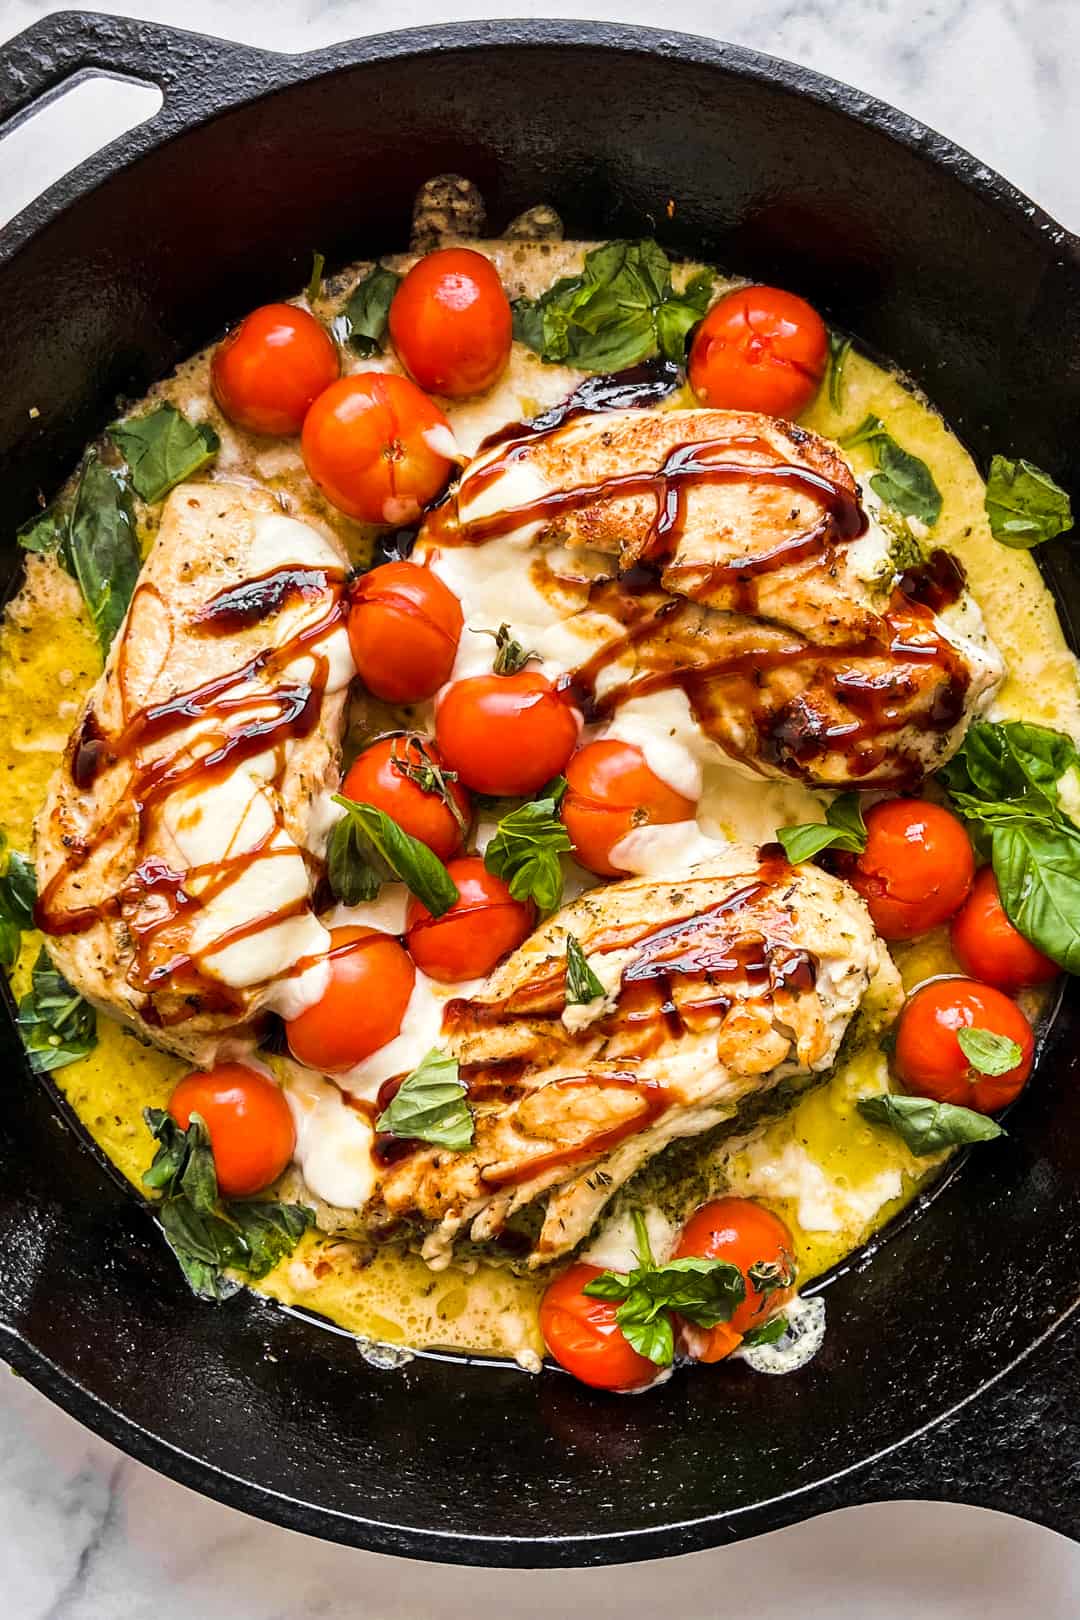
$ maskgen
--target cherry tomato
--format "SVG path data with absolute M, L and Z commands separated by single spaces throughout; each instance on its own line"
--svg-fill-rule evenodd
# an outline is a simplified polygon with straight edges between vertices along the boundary
M 897 1028 L 894 1061 L 895 1071 L 910 1093 L 991 1113 L 1005 1107 L 1020 1093 L 1032 1069 L 1034 1041 L 1030 1024 L 1015 1003 L 998 990 L 969 979 L 951 978 L 929 982 L 907 1000 Z M 1015 1067 L 1000 1076 L 987 1075 L 974 1068 L 960 1047 L 957 1032 L 967 1026 L 1009 1038 L 1020 1047 L 1022 1057 Z
M 417 897 L 410 900 L 406 916 L 407 945 L 418 968 L 429 977 L 448 984 L 486 975 L 500 959 L 521 944 L 531 930 L 535 913 L 531 904 L 514 900 L 505 882 L 486 870 L 482 858 L 473 856 L 449 862 L 447 869 L 459 892 L 458 901 L 437 919 Z
M 977 873 L 969 897 L 954 918 L 951 929 L 952 949 L 961 966 L 971 977 L 983 980 L 1004 990 L 1012 991 L 1049 981 L 1058 976 L 1061 969 L 1020 933 L 1010 921 L 1001 902 L 997 883 L 992 868 L 987 865 Z
M 441 759 L 431 739 L 399 735 L 376 742 L 356 759 L 343 781 L 341 793 L 354 801 L 372 804 L 390 816 L 403 830 L 425 844 L 445 863 L 460 850 L 471 815 L 471 798 L 458 782 L 441 777 Z M 445 795 L 438 785 L 440 776 L 445 788 Z
M 878 803 L 865 814 L 868 837 L 865 851 L 852 862 L 840 861 L 840 869 L 867 903 L 875 926 L 885 941 L 908 939 L 947 921 L 966 899 L 974 877 L 974 857 L 964 825 L 946 809 L 921 799 L 897 799 Z
M 688 369 L 690 385 L 702 405 L 791 417 L 797 416 L 810 404 L 820 385 L 827 365 L 828 335 L 821 318 L 811 306 L 798 296 L 774 287 L 756 285 L 729 292 L 713 306 L 697 330 L 691 348 Z
M 659 1374 L 657 1366 L 632 1348 L 615 1319 L 617 1303 L 593 1298 L 583 1293 L 584 1286 L 601 1274 L 601 1267 L 578 1261 L 556 1278 L 547 1288 L 540 1305 L 539 1323 L 547 1348 L 556 1361 L 578 1380 L 592 1387 L 617 1391 L 631 1391 L 650 1385 Z
M 511 307 L 492 262 L 472 249 L 448 248 L 431 252 L 412 267 L 398 288 L 389 311 L 389 330 L 397 354 L 415 381 L 425 390 L 456 398 L 482 393 L 496 381 L 508 362 L 512 338 Z
M 423 508 L 444 488 L 452 470 L 453 441 L 447 419 L 436 405 L 408 378 L 378 372 L 364 372 L 341 378 L 323 390 L 304 419 L 301 447 L 308 474 L 335 508 L 358 520 L 376 524 L 399 525 L 415 522 Z
M 455 682 L 441 695 L 436 714 L 436 737 L 444 759 L 468 787 L 486 795 L 521 797 L 530 795 L 565 767 L 578 739 L 579 722 L 575 712 L 542 674 L 526 670 L 510 675 L 479 675 Z
M 739 1268 L 746 1284 L 746 1296 L 728 1321 L 708 1330 L 695 1329 L 692 1338 L 696 1358 L 708 1362 L 719 1360 L 736 1348 L 742 1336 L 751 1328 L 759 1326 L 792 1298 L 795 1278 L 794 1245 L 790 1232 L 782 1220 L 759 1203 L 746 1198 L 728 1197 L 711 1202 L 698 1209 L 682 1230 L 674 1257 L 725 1260 Z M 760 1267 L 768 1270 L 769 1285 L 756 1284 L 749 1271 Z
M 278 1086 L 266 1076 L 239 1063 L 225 1062 L 206 1072 L 194 1071 L 179 1081 L 169 1101 L 169 1112 L 180 1128 L 187 1130 L 192 1112 L 200 1115 L 206 1124 L 214 1157 L 219 1188 L 224 1197 L 247 1197 L 276 1181 L 291 1160 L 295 1145 L 295 1126 L 287 1101 Z
M 458 598 L 430 569 L 408 561 L 387 562 L 360 577 L 352 590 L 348 628 L 351 651 L 360 677 L 374 695 L 394 704 L 408 704 L 430 698 L 450 677 L 464 620 Z
M 587 744 L 574 754 L 565 769 L 568 787 L 561 806 L 561 817 L 575 848 L 575 859 L 587 869 L 601 876 L 621 876 L 626 870 L 612 863 L 612 849 L 631 830 L 651 824 L 667 824 L 693 819 L 695 805 L 656 776 L 638 747 L 616 740 L 599 740 Z
M 415 971 L 411 959 L 395 937 L 365 926 L 344 926 L 330 930 L 329 983 L 320 1000 L 286 1023 L 289 1048 L 297 1061 L 319 1071 L 331 1074 L 348 1070 L 398 1035 L 414 987 Z
M 312 402 L 339 377 L 338 350 L 319 322 L 305 310 L 283 303 L 264 305 L 247 316 L 216 348 L 211 365 L 212 390 L 224 414 L 237 425 L 259 435 L 289 435 L 299 433 Z

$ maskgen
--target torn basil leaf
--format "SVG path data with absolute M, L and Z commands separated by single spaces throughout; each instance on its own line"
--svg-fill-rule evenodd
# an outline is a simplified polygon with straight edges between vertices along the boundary
M 637 1265 L 629 1274 L 606 1270 L 584 1286 L 583 1291 L 587 1296 L 619 1303 L 614 1317 L 629 1344 L 641 1355 L 661 1366 L 670 1365 L 674 1354 L 672 1312 L 705 1329 L 729 1320 L 746 1295 L 745 1282 L 739 1268 L 727 1261 L 693 1258 L 677 1259 L 659 1267 L 654 1260 L 643 1215 L 636 1209 L 633 1214 L 636 1239 Z
M 337 822 L 330 836 L 327 854 L 327 877 L 334 895 L 349 906 L 375 899 L 383 882 L 393 878 L 401 880 L 435 917 L 443 915 L 458 898 L 458 891 L 444 864 L 424 843 L 407 833 L 381 809 L 336 795 L 333 802 L 343 807 L 347 814 Z
M 610 242 L 587 252 L 581 274 L 560 279 L 535 301 L 520 299 L 514 303 L 514 336 L 550 363 L 568 364 L 592 372 L 618 372 L 659 352 L 668 360 L 683 362 L 688 335 L 708 309 L 713 281 L 712 272 L 697 271 L 681 295 L 673 290 L 670 260 L 653 240 Z
M 604 986 L 590 966 L 581 945 L 573 934 L 567 934 L 566 945 L 566 979 L 565 1000 L 567 1005 L 585 1005 L 605 994 Z
M 434 1047 L 404 1080 L 389 1105 L 376 1120 L 376 1129 L 402 1138 L 422 1141 L 454 1151 L 463 1151 L 472 1144 L 474 1132 L 473 1116 L 468 1105 L 466 1087 L 460 1078 L 457 1060 Z
M 987 1116 L 973 1110 L 956 1105 L 900 1094 L 886 1093 L 882 1095 L 858 1099 L 858 1112 L 871 1123 L 891 1131 L 903 1140 L 911 1152 L 917 1156 L 929 1156 L 953 1146 L 992 1140 L 1005 1134 L 1000 1126 Z
M 564 825 L 557 814 L 558 804 L 565 790 L 565 779 L 557 778 L 543 789 L 540 797 L 521 806 L 501 819 L 484 855 L 485 868 L 506 882 L 514 899 L 521 901 L 532 900 L 544 916 L 555 910 L 562 897 L 563 877 L 560 855 L 573 847 Z
M 9 970 L 13 967 L 19 952 L 21 933 L 33 928 L 33 908 L 37 897 L 34 865 L 27 856 L 13 850 L 9 855 L 6 870 L 0 880 L 0 965 Z
M 105 466 L 94 452 L 89 453 L 83 464 L 70 515 L 67 539 L 67 550 L 102 651 L 106 655 L 127 610 L 139 572 L 140 560 L 130 490 L 125 476 Z
M 50 1072 L 75 1062 L 86 1056 L 97 1044 L 95 1009 L 75 990 L 55 967 L 43 946 L 33 968 L 30 991 L 19 1002 L 17 1022 L 31 1068 L 37 1073 Z
M 1021 1061 L 1022 1051 L 1018 1043 L 1010 1038 L 986 1029 L 974 1027 L 961 1027 L 957 1032 L 957 1040 L 962 1052 L 971 1066 L 981 1074 L 994 1077 L 1003 1075 L 1016 1068 Z
M 799 824 L 777 830 L 777 836 L 791 864 L 799 864 L 810 860 L 827 848 L 857 854 L 865 849 L 867 837 L 859 796 L 855 791 L 838 795 L 826 809 L 826 821 L 822 823 Z
M 844 449 L 867 443 L 870 447 L 878 470 L 869 480 L 870 487 L 884 503 L 903 516 L 913 518 L 932 528 L 941 513 L 942 496 L 926 463 L 900 446 L 888 432 L 880 418 L 870 413 L 854 432 L 842 441 Z
M 132 484 L 137 494 L 150 505 L 159 502 L 173 488 L 205 467 L 219 451 L 221 439 L 208 423 L 193 424 L 171 404 L 163 403 L 149 413 L 112 424 L 108 431 L 130 468 Z
M 1071 529 L 1073 522 L 1070 497 L 1049 475 L 1022 457 L 1014 460 L 994 454 L 985 493 L 985 508 L 993 537 L 1012 549 L 1030 549 Z
M 356 285 L 342 309 L 343 336 L 358 354 L 367 357 L 381 352 L 387 328 L 390 306 L 401 280 L 396 273 L 380 265 L 375 265 L 368 275 Z
M 232 1296 L 242 1284 L 227 1271 L 238 1271 L 251 1280 L 259 1280 L 294 1249 L 302 1234 L 314 1223 L 314 1214 L 307 1206 L 266 1201 L 223 1201 L 220 1197 L 209 1134 L 203 1117 L 194 1112 L 185 1131 L 163 1109 L 144 1109 L 144 1120 L 159 1144 L 152 1163 L 141 1179 L 148 1190 L 161 1196 L 155 1207 L 165 1235 L 192 1290 L 202 1299 L 220 1301 Z

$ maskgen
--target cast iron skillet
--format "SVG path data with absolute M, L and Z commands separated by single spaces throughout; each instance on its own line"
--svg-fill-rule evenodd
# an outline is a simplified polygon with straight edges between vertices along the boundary
M 79 71 L 103 71 L 158 83 L 163 110 L 54 187 L 6 229 L 0 251 L 6 382 L 0 393 L 0 530 L 6 537 L 67 474 L 82 444 L 109 419 L 117 393 L 137 394 L 232 317 L 302 284 L 315 246 L 339 261 L 405 244 L 415 188 L 432 173 L 460 171 L 483 187 L 494 229 L 540 198 L 555 204 L 573 235 L 657 234 L 665 246 L 790 285 L 922 382 L 984 464 L 992 450 L 1026 454 L 1080 494 L 1080 245 L 977 161 L 893 110 L 799 68 L 698 38 L 572 22 L 467 24 L 361 40 L 295 59 L 116 18 L 62 13 L 33 27 L 0 52 L 0 121 L 17 119 Z M 212 1496 L 296 1529 L 388 1552 L 474 1564 L 579 1565 L 669 1555 L 759 1532 L 838 1506 L 898 1496 L 942 1497 L 1004 1508 L 1080 1536 L 1075 1311 L 1080 1281 L 1080 996 L 1073 983 L 1007 1141 L 976 1153 L 930 1205 L 829 1284 L 827 1346 L 803 1373 L 780 1380 L 705 1368 L 631 1403 L 594 1395 L 555 1373 L 534 1380 L 504 1366 L 425 1357 L 396 1372 L 371 1369 L 349 1338 L 245 1295 L 218 1309 L 194 1303 L 146 1214 L 26 1073 L 9 1019 L 0 1033 L 8 1076 L 0 1123 L 0 1353 L 62 1406 L 133 1455 Z M 1080 604 L 1080 569 L 1064 543 L 1041 553 L 1066 615 Z M 4 573 L 19 569 L 9 537 Z

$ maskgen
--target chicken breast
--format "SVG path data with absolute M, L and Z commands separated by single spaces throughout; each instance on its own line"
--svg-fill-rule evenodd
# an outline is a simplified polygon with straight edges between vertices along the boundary
M 57 967 L 86 998 L 168 1049 L 205 1066 L 228 1051 L 247 1046 L 264 1008 L 292 1014 L 316 999 L 326 985 L 328 936 L 309 901 L 327 830 L 319 808 L 337 783 L 340 734 L 352 665 L 346 629 L 345 559 L 336 542 L 285 516 L 267 493 L 228 484 L 197 484 L 174 490 L 101 677 L 88 697 L 36 823 L 34 851 L 39 885 L 38 919 Z
M 459 1059 L 475 1117 L 475 1143 L 466 1153 L 419 1147 L 385 1169 L 379 1195 L 386 1212 L 436 1224 L 424 1251 L 432 1259 L 464 1228 L 478 1241 L 494 1236 L 517 1210 L 547 1195 L 546 1211 L 530 1262 L 541 1265 L 579 1243 L 615 1191 L 644 1163 L 676 1138 L 697 1135 L 733 1117 L 746 1097 L 791 1076 L 829 1069 L 851 1020 L 868 1000 L 883 1019 L 896 1013 L 900 997 L 899 979 L 862 902 L 850 887 L 813 866 L 790 867 L 779 853 L 733 844 L 674 880 L 634 879 L 587 892 L 560 910 L 492 975 L 478 996 L 448 1005 L 443 1040 Z M 585 1005 L 567 1005 L 567 941 L 576 939 L 604 991 Z
M 556 602 L 578 644 L 567 657 L 568 636 L 546 638 L 585 716 L 603 722 L 628 700 L 673 687 L 684 690 L 699 726 L 731 758 L 759 773 L 825 786 L 910 785 L 944 762 L 1000 683 L 1004 672 L 954 558 L 938 550 L 923 564 L 898 571 L 890 555 L 892 538 L 881 522 L 868 520 L 853 474 L 835 447 L 805 429 L 761 415 L 709 409 L 588 413 L 489 447 L 467 466 L 453 498 L 429 518 L 419 547 L 453 583 L 465 565 L 460 554 L 506 544 L 531 552 L 530 588 Z

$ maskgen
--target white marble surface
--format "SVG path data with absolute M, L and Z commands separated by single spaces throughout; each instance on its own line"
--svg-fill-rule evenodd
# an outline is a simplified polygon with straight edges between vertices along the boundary
M 7 1620 L 429 1620 L 519 1620 L 584 1613 L 601 1619 L 673 1613 L 683 1620 L 740 1612 L 756 1619 L 935 1620 L 1075 1620 L 1080 1611 L 1080 1548 L 1015 1519 L 952 1506 L 900 1504 L 852 1510 L 742 1546 L 627 1570 L 521 1574 L 442 1569 L 327 1546 L 227 1511 L 159 1477 L 84 1431 L 25 1384 L 0 1372 L 0 1547 L 3 1553 L 2 1607 Z M 810 64 L 897 104 L 976 151 L 1075 231 L 1080 230 L 1080 102 L 1070 82 L 1080 64 L 1080 0 L 696 0 L 664 0 L 663 25 L 723 37 Z M 509 12 L 651 22 L 660 14 L 654 0 L 540 0 L 398 0 L 392 12 L 362 0 L 231 0 L 145 0 L 131 12 L 292 51 L 383 28 Z M 0 144 L 0 220 L 143 109 L 120 86 L 92 85 Z M 28 0 L 0 0 L 0 36 L 7 37 L 55 7 Z

